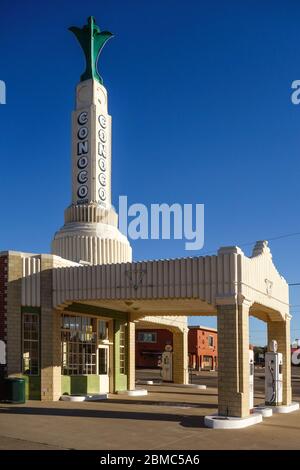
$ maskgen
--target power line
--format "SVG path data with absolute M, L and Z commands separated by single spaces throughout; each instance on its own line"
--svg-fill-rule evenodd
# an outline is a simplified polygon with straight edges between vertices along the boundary
M 266 238 L 266 240 L 271 241 L 272 241 L 284 238 L 295 236 L 299 236 L 300 234 L 300 232 L 294 232 L 292 233 L 284 234 L 279 236 L 270 238 Z
M 290 237 L 296 236 L 300 236 L 300 232 L 293 232 L 285 234 L 273 237 L 269 237 L 261 238 L 261 240 L 273 241 Z M 258 241 L 256 240 L 254 241 L 242 243 L 236 243 L 236 246 L 242 247 L 245 246 L 252 246 Z M 219 249 L 217 248 L 214 250 L 212 250 L 204 253 L 201 255 L 207 255 L 213 253 L 214 253 Z

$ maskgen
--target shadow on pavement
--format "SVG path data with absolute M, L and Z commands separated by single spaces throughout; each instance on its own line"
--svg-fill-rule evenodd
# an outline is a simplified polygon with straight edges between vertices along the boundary
M 205 428 L 204 421 L 204 416 L 184 416 L 181 421 L 180 424 L 181 426 L 191 428 Z
M 113 398 L 111 399 L 105 400 L 105 403 L 130 405 L 131 404 L 141 405 L 162 406 L 166 406 L 175 408 L 176 407 L 181 407 L 190 408 L 188 407 L 197 408 L 201 408 L 205 409 L 210 408 L 216 409 L 217 408 L 216 404 L 193 402 L 163 401 L 145 400 L 127 399 L 123 399 Z
M 188 427 L 204 427 L 204 416 L 188 416 L 180 414 L 150 413 L 143 412 L 117 411 L 106 410 L 72 409 L 46 408 L 18 407 L 15 408 L 11 407 L 1 408 L 0 412 L 6 414 L 24 415 L 47 416 L 69 417 L 80 418 L 117 419 L 136 420 L 145 421 L 178 422 L 181 426 Z
M 160 394 L 167 394 L 178 395 L 195 396 L 201 397 L 201 396 L 205 397 L 206 396 L 213 396 L 217 397 L 218 396 L 217 392 L 216 394 L 212 393 L 203 393 L 203 390 L 199 390 L 197 393 L 193 392 L 193 393 L 188 392 L 174 391 L 161 391 L 151 390 L 150 394 L 151 393 Z

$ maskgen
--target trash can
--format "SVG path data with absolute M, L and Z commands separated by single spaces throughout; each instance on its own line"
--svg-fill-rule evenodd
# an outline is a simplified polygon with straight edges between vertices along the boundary
M 11 377 L 4 379 L 5 383 L 5 387 L 4 388 L 5 392 L 5 396 L 4 400 L 9 403 L 17 404 L 21 404 L 25 403 L 25 379 L 16 377 Z
M 7 396 L 7 389 L 5 379 L 4 377 L 1 377 L 0 382 L 0 402 L 3 401 L 5 401 Z

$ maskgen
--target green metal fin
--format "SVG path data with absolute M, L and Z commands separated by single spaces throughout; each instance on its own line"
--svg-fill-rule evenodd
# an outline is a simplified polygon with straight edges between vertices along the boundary
M 80 28 L 73 26 L 68 28 L 76 37 L 78 41 L 81 46 L 85 56 L 86 62 L 86 68 L 85 72 L 81 76 L 81 81 L 92 79 L 98 80 L 103 85 L 103 80 L 98 71 L 97 67 L 100 54 L 104 46 L 109 39 L 115 35 L 107 31 L 101 32 L 100 28 L 97 25 L 94 17 L 90 16 L 87 21 L 87 25 Z

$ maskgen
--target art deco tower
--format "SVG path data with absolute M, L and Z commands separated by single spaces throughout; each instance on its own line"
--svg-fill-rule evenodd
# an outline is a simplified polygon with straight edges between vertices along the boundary
M 82 28 L 71 27 L 70 29 L 76 36 L 84 52 L 86 60 L 86 69 L 76 89 L 76 107 L 72 114 L 72 203 L 65 211 L 65 224 L 55 235 L 52 244 L 52 253 L 77 262 L 83 261 L 93 264 L 104 264 L 124 262 L 130 262 L 132 258 L 132 250 L 127 239 L 118 229 L 118 217 L 111 204 L 111 134 L 112 120 L 108 112 L 108 100 L 107 91 L 97 70 L 97 61 L 103 47 L 112 34 L 108 32 L 101 32 L 93 17 L 89 17 L 87 25 Z

